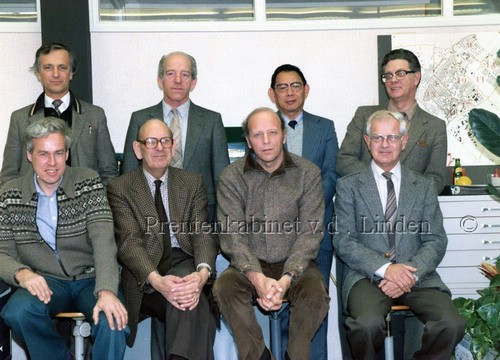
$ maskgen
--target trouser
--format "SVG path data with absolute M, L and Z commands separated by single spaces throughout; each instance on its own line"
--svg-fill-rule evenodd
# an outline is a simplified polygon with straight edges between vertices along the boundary
M 230 266 L 221 274 L 214 287 L 214 296 L 221 312 L 233 333 L 238 348 L 239 358 L 244 360 L 259 359 L 265 347 L 262 331 L 257 321 L 253 307 L 257 297 L 255 289 L 247 277 L 236 269 Z M 301 276 L 292 284 L 284 296 L 290 304 L 290 312 L 289 339 L 287 352 L 291 360 L 299 359 L 303 360 L 309 357 L 311 340 L 328 312 L 329 304 L 329 299 L 322 276 L 315 263 L 311 263 Z M 277 279 L 281 278 L 283 269 L 283 263 L 277 264 L 267 264 L 261 261 L 261 265 L 264 275 Z
M 414 354 L 414 359 L 449 360 L 457 343 L 461 340 L 464 335 L 466 322 L 459 314 L 448 293 L 432 288 L 413 288 L 411 292 L 407 293 L 396 299 L 389 298 L 380 290 L 376 284 L 367 279 L 362 279 L 352 286 L 348 299 L 348 308 L 349 316 L 346 321 L 347 333 L 354 359 L 374 359 L 377 353 L 383 347 L 386 330 L 385 316 L 389 313 L 391 305 L 408 305 L 414 314 L 425 324 L 421 349 Z
M 144 294 L 141 306 L 141 313 L 157 318 L 166 325 L 162 334 L 157 333 L 156 336 L 159 337 L 164 334 L 164 339 L 165 343 L 164 350 L 164 358 L 168 359 L 170 355 L 178 355 L 190 360 L 213 360 L 213 345 L 215 340 L 216 326 L 216 319 L 214 314 L 211 310 L 208 298 L 203 291 L 200 297 L 198 305 L 192 310 L 187 310 L 183 311 L 179 310 L 172 305 L 158 292 L 150 294 Z M 173 275 L 181 277 L 185 276 L 195 271 L 195 267 L 193 257 L 179 249 L 172 249 L 172 268 L 166 272 L 169 275 Z
M 68 351 L 67 345 L 63 337 L 55 330 L 52 320 L 55 315 L 61 312 L 76 311 L 84 313 L 91 326 L 92 354 L 92 359 L 105 359 L 110 360 L 123 359 L 126 346 L 126 338 L 129 332 L 128 326 L 124 331 L 111 330 L 104 313 L 100 312 L 97 326 L 92 319 L 93 309 L 97 301 L 93 293 L 95 288 L 95 278 L 74 281 L 57 279 L 46 275 L 45 279 L 53 294 L 50 302 L 46 305 L 36 297 L 30 294 L 26 289 L 20 288 L 15 291 L 2 311 L 1 315 L 14 333 L 26 344 L 31 360 L 64 359 Z

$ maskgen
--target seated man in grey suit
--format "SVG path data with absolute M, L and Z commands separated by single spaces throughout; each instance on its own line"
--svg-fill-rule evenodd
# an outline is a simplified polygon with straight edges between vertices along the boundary
M 182 52 L 174 52 L 162 57 L 159 63 L 157 81 L 160 88 L 163 92 L 163 100 L 156 105 L 137 111 L 132 114 L 126 137 L 122 167 L 122 172 L 127 173 L 137 168 L 140 164 L 134 153 L 132 145 L 137 139 L 139 129 L 146 120 L 153 118 L 164 120 L 171 129 L 177 142 L 177 148 L 172 161 L 172 166 L 200 173 L 203 177 L 207 191 L 210 221 L 215 221 L 215 208 L 216 198 L 215 191 L 218 178 L 223 168 L 229 164 L 229 159 L 225 131 L 220 114 L 196 105 L 189 98 L 190 92 L 194 90 L 197 82 L 197 65 L 194 57 Z
M 201 175 L 171 166 L 176 144 L 168 127 L 162 120 L 152 119 L 145 122 L 139 131 L 137 140 L 132 143 L 136 157 L 142 160 L 142 166 L 113 180 L 108 186 L 108 197 L 114 215 L 116 238 L 118 245 L 118 257 L 123 267 L 121 274 L 126 306 L 129 313 L 131 334 L 126 344 L 132 346 L 136 337 L 138 322 L 148 315 L 159 319 L 166 325 L 165 348 L 165 359 L 213 360 L 213 348 L 216 320 L 204 290 L 205 284 L 212 282 L 214 278 L 215 260 L 218 249 L 208 219 L 206 190 Z
M 310 88 L 302 71 L 294 65 L 286 64 L 277 67 L 271 78 L 271 82 L 268 94 L 271 100 L 277 105 L 279 115 L 283 118 L 287 125 L 287 151 L 299 155 L 312 162 L 320 168 L 325 201 L 324 235 L 316 261 L 328 288 L 333 258 L 333 249 L 331 233 L 328 228 L 332 218 L 336 179 L 336 163 L 338 147 L 337 138 L 333 121 L 304 111 L 304 104 Z M 311 344 L 311 359 L 318 360 L 327 360 L 327 336 L 328 322 L 326 317 Z M 280 315 L 282 328 L 287 328 L 289 319 L 289 308 Z M 287 341 L 286 336 L 283 340 L 283 346 Z
M 315 261 L 323 235 L 324 201 L 320 172 L 317 166 L 302 157 L 287 152 L 284 146 L 286 139 L 285 122 L 270 108 L 258 108 L 250 113 L 243 125 L 245 136 L 250 150 L 245 157 L 234 162 L 222 172 L 218 189 L 218 219 L 221 226 L 220 241 L 222 250 L 232 263 L 221 275 L 214 287 L 214 294 L 222 314 L 232 330 L 238 348 L 239 358 L 243 360 L 258 359 L 271 359 L 271 353 L 265 346 L 261 328 L 257 322 L 252 304 L 256 301 L 264 311 L 276 311 L 281 308 L 283 299 L 287 299 L 293 309 L 290 316 L 289 337 L 286 359 L 309 359 L 310 342 L 328 312 L 329 299 L 322 276 Z
M 400 157 L 401 163 L 407 167 L 432 179 L 438 194 L 442 191 L 449 175 L 446 168 L 447 148 L 447 135 L 445 122 L 423 110 L 416 101 L 416 92 L 421 79 L 421 67 L 418 59 L 411 51 L 403 49 L 397 49 L 386 54 L 381 64 L 381 80 L 384 84 L 389 99 L 388 110 L 406 113 L 408 126 L 408 142 Z M 339 151 L 337 163 L 337 171 L 340 176 L 344 176 L 370 165 L 371 157 L 369 150 L 362 138 L 368 117 L 377 110 L 386 109 L 386 107 L 378 105 L 379 106 L 362 106 L 358 108 L 352 120 L 348 126 L 347 131 Z
M 69 152 L 68 165 L 79 167 L 88 167 L 98 172 L 104 184 L 118 175 L 118 170 L 115 155 L 115 151 L 110 138 L 105 113 L 101 108 L 80 100 L 69 90 L 70 82 L 77 71 L 77 60 L 69 48 L 59 43 L 51 43 L 42 46 L 37 50 L 34 64 L 31 69 L 43 87 L 43 91 L 34 104 L 22 108 L 12 113 L 7 139 L 4 151 L 4 158 L 0 175 L 0 186 L 7 181 L 28 173 L 31 169 L 31 165 L 25 156 L 26 142 L 25 137 L 26 129 L 31 123 L 48 116 L 58 117 L 64 120 L 71 130 L 70 134 L 72 142 Z
M 407 304 L 425 326 L 421 349 L 414 354 L 414 359 L 449 359 L 456 345 L 464 335 L 465 319 L 461 318 L 451 299 L 449 290 L 441 280 L 436 270 L 446 251 L 447 239 L 435 188 L 431 180 L 409 169 L 400 163 L 400 156 L 408 142 L 407 124 L 401 113 L 382 110 L 376 112 L 368 119 L 364 139 L 373 159 L 369 166 L 340 179 L 337 183 L 337 193 L 335 203 L 337 230 L 332 239 L 338 256 L 346 263 L 341 289 L 344 308 L 349 316 L 345 323 L 352 353 L 354 359 L 373 359 L 384 344 L 385 318 L 392 305 Z

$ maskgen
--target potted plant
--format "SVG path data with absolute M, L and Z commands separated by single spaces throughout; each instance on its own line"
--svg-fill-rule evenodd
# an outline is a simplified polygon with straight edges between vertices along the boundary
M 480 296 L 478 299 L 472 299 L 460 297 L 453 300 L 461 315 L 467 320 L 466 333 L 468 334 L 457 348 L 464 347 L 469 349 L 473 359 L 497 359 L 500 353 L 500 257 L 497 257 L 495 265 L 487 263 L 481 263 L 480 270 L 483 274 L 490 279 L 490 283 L 488 287 L 477 291 Z M 456 352 L 457 359 L 461 357 Z
M 453 300 L 461 315 L 467 320 L 466 331 L 467 335 L 457 347 L 455 354 L 457 358 L 461 357 L 458 353 L 463 343 L 468 343 L 468 349 L 473 359 L 500 359 L 500 255 L 494 265 L 485 262 L 481 264 L 480 270 L 490 281 L 489 286 L 476 292 L 481 296 L 477 299 L 469 299 L 461 297 Z M 495 114 L 483 109 L 473 109 L 469 114 L 469 123 L 476 138 L 483 146 L 494 154 L 500 157 L 500 118 Z M 488 178 L 487 183 L 489 193 L 500 199 L 500 188 L 496 186 Z M 500 75 L 497 79 L 497 83 L 500 87 Z M 500 59 L 500 51 L 497 54 Z

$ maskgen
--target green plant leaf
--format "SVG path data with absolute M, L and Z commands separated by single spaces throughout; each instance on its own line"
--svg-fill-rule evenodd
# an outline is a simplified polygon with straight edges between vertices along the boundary
M 496 286 L 500 287 L 500 274 L 495 275 L 491 280 L 490 283 L 490 287 L 495 286 Z
M 500 156 L 500 118 L 495 114 L 489 111 L 482 109 L 472 109 L 469 113 L 469 122 L 472 130 L 477 139 L 482 145 L 496 156 Z

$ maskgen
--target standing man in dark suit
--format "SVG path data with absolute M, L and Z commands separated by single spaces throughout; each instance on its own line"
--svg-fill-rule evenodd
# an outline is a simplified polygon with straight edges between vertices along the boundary
M 401 113 L 383 110 L 375 112 L 368 120 L 364 140 L 373 158 L 371 165 L 338 180 L 335 208 L 338 231 L 333 237 L 336 252 L 346 265 L 342 282 L 342 294 L 344 309 L 350 314 L 345 323 L 352 353 L 354 359 L 374 359 L 384 343 L 385 329 L 385 317 L 390 310 L 391 305 L 408 305 L 425 326 L 421 349 L 414 354 L 414 359 L 449 359 L 456 345 L 464 335 L 465 324 L 451 300 L 450 291 L 441 280 L 436 270 L 446 251 L 447 239 L 435 188 L 431 180 L 409 169 L 400 163 L 400 156 L 408 142 L 407 124 Z
M 146 316 L 158 317 L 166 325 L 165 348 L 165 359 L 213 360 L 213 347 L 216 322 L 203 287 L 213 280 L 217 250 L 216 242 L 211 233 L 211 225 L 208 221 L 206 192 L 201 175 L 176 168 L 170 166 L 176 145 L 169 128 L 162 120 L 152 119 L 144 123 L 139 131 L 137 140 L 133 142 L 133 150 L 138 159 L 142 161 L 142 166 L 112 181 L 108 186 L 108 196 L 114 217 L 119 260 L 123 266 L 122 281 L 131 332 L 127 342 L 131 347 L 135 340 L 138 322 Z
M 118 175 L 118 171 L 115 156 L 115 151 L 110 138 L 105 113 L 101 108 L 80 100 L 69 90 L 71 81 L 77 70 L 77 61 L 74 55 L 68 47 L 59 43 L 52 43 L 41 46 L 37 51 L 34 64 L 31 69 L 41 84 L 44 92 L 39 96 L 35 103 L 13 112 L 11 118 L 7 141 L 5 145 L 3 162 L 0 174 L 0 186 L 7 181 L 30 172 L 31 166 L 25 155 L 26 143 L 25 137 L 26 129 L 31 123 L 48 116 L 59 117 L 65 121 L 71 130 L 72 145 L 69 151 L 68 165 L 79 167 L 88 167 L 98 172 L 104 184 Z
M 229 164 L 229 159 L 225 131 L 220 114 L 196 105 L 188 99 L 190 92 L 194 90 L 197 82 L 197 67 L 195 59 L 191 56 L 182 52 L 174 52 L 162 57 L 158 66 L 158 85 L 163 91 L 163 100 L 156 105 L 137 111 L 132 114 L 126 137 L 122 170 L 124 174 L 138 167 L 140 163 L 133 152 L 132 143 L 137 140 L 138 131 L 145 121 L 152 118 L 162 119 L 171 127 L 178 142 L 177 156 L 174 154 L 173 166 L 199 173 L 203 176 L 208 195 L 209 217 L 211 222 L 215 220 L 216 184 L 222 169 Z M 175 131 L 178 123 L 179 134 Z M 179 161 L 175 158 L 180 156 Z
M 328 228 L 331 221 L 333 210 L 333 199 L 337 177 L 336 172 L 336 162 L 338 147 L 338 143 L 333 121 L 309 113 L 303 110 L 305 101 L 308 95 L 310 88 L 301 70 L 293 65 L 285 64 L 278 67 L 273 73 L 268 94 L 272 102 L 276 104 L 280 116 L 287 125 L 287 147 L 288 151 L 303 157 L 317 165 L 320 169 L 325 201 L 324 235 L 316 262 L 324 277 L 325 283 L 328 287 L 333 255 L 332 235 Z M 311 344 L 311 359 L 320 360 L 327 360 L 327 341 L 328 317 L 326 317 Z M 289 311 L 284 311 L 281 317 L 282 327 L 288 328 Z M 286 345 L 287 339 L 283 338 L 283 344 Z
M 408 142 L 405 150 L 401 153 L 400 160 L 402 164 L 411 169 L 432 179 L 438 194 L 443 190 L 448 174 L 446 166 L 447 150 L 447 141 L 446 122 L 428 113 L 421 108 L 416 101 L 416 92 L 421 79 L 421 67 L 418 59 L 411 51 L 404 49 L 396 49 L 386 54 L 381 65 L 381 80 L 384 84 L 389 100 L 388 110 L 406 113 L 408 125 Z M 371 162 L 371 155 L 367 146 L 363 139 L 363 135 L 368 117 L 377 110 L 385 109 L 385 107 L 380 106 L 362 106 L 358 108 L 348 128 L 340 149 L 337 165 L 337 171 L 340 176 L 344 176 L 368 166 Z

